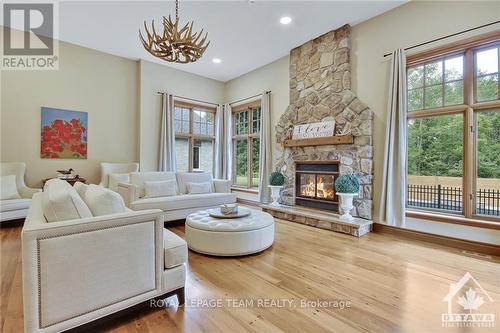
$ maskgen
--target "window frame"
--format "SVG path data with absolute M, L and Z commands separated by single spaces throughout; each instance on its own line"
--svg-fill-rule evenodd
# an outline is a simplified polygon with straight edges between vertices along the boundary
M 198 139 L 204 140 L 211 139 L 213 146 L 215 143 L 215 120 L 216 108 L 210 107 L 203 105 L 194 104 L 182 101 L 174 100 L 174 114 L 176 108 L 189 109 L 189 129 L 188 133 L 180 132 L 175 131 L 175 139 L 179 138 L 188 139 L 188 172 L 203 172 L 201 171 L 193 169 L 193 159 L 194 141 Z M 212 135 L 193 134 L 193 114 L 195 110 L 207 112 L 212 113 L 214 118 L 214 131 Z M 213 169 L 208 171 L 202 171 L 213 173 Z
M 475 226 L 500 230 L 500 217 L 475 214 L 476 202 L 475 198 L 477 181 L 477 113 L 491 111 L 500 109 L 500 99 L 481 102 L 476 102 L 476 52 L 496 46 L 500 48 L 500 35 L 497 31 L 466 39 L 460 42 L 449 44 L 426 51 L 411 55 L 407 57 L 407 69 L 411 68 L 441 59 L 447 59 L 460 54 L 464 55 L 463 89 L 464 103 L 459 105 L 446 106 L 422 110 L 408 111 L 406 119 L 447 115 L 462 114 L 463 120 L 463 139 L 462 212 L 458 213 L 437 211 L 429 209 L 413 207 L 406 207 L 406 216 L 434 221 Z
M 239 105 L 232 108 L 232 114 L 233 120 L 231 124 L 233 128 L 232 143 L 234 153 L 233 154 L 233 188 L 239 190 L 256 191 L 257 187 L 253 187 L 252 181 L 253 177 L 252 165 L 253 163 L 253 140 L 257 138 L 260 140 L 260 127 L 258 133 L 254 133 L 253 128 L 253 109 L 257 107 L 261 107 L 261 99 L 259 99 L 254 101 Z M 246 186 L 238 185 L 236 181 L 237 177 L 236 166 L 236 155 L 235 150 L 237 140 L 247 140 L 247 182 Z M 248 129 L 246 134 L 236 134 L 234 118 L 235 120 L 235 115 L 247 111 L 248 113 L 248 123 L 247 121 Z

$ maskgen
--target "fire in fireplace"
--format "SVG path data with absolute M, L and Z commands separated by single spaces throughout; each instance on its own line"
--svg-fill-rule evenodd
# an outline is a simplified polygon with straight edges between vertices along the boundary
M 334 182 L 339 174 L 339 161 L 302 161 L 296 163 L 296 175 L 295 198 L 295 203 L 298 205 L 338 212 L 338 198 L 335 194 Z

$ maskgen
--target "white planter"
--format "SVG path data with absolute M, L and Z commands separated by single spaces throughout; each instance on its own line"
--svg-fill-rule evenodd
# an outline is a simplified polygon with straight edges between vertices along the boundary
M 350 213 L 350 212 L 353 208 L 353 198 L 359 194 L 357 193 L 337 193 L 339 192 L 335 193 L 340 197 L 341 201 L 340 206 L 342 214 L 343 213 L 340 217 L 341 220 L 350 221 L 354 219 Z
M 279 203 L 278 201 L 280 197 L 280 193 L 283 186 L 274 186 L 270 185 L 268 186 L 271 190 L 271 197 L 273 200 L 274 201 L 270 204 L 275 206 L 279 205 Z

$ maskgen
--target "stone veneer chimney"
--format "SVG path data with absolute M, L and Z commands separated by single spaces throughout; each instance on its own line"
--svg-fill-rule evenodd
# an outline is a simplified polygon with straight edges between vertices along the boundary
M 351 89 L 350 50 L 350 26 L 346 25 L 336 30 L 331 31 L 290 51 L 290 104 L 280 119 L 276 128 L 276 137 L 279 153 L 275 168 L 284 174 L 287 180 L 281 200 L 286 204 L 294 206 L 295 162 L 303 160 L 340 160 L 340 173 L 354 172 L 359 178 L 361 185 L 359 196 L 355 200 L 352 215 L 371 220 L 372 202 L 373 156 L 372 137 L 373 112 L 355 96 Z M 354 138 L 354 144 L 317 146 L 313 147 L 283 147 L 283 141 L 290 138 L 294 125 L 330 120 L 336 119 L 336 133 L 351 133 Z

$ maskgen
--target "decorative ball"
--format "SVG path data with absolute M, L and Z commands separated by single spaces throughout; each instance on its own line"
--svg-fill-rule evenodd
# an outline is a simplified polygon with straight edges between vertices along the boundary
M 335 188 L 338 193 L 357 193 L 359 190 L 360 185 L 357 177 L 353 174 L 345 174 L 338 177 L 335 182 Z
M 285 181 L 285 178 L 283 174 L 279 172 L 272 172 L 269 176 L 269 184 L 272 186 L 283 186 Z

